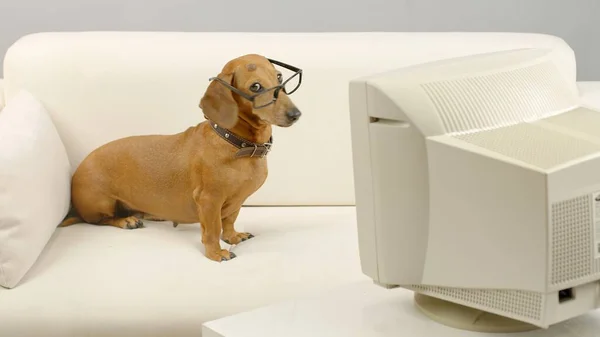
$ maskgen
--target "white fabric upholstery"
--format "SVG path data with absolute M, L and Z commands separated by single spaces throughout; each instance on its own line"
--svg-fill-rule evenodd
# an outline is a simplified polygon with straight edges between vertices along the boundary
M 78 337 L 83 336 L 104 337 L 201 336 L 201 323 L 272 303 L 367 278 L 360 273 L 353 207 L 321 208 L 243 208 L 240 217 L 240 225 L 257 236 L 235 247 L 236 258 L 226 263 L 219 264 L 206 260 L 200 248 L 200 231 L 198 225 L 181 225 L 174 229 L 170 223 L 147 223 L 147 228 L 127 231 L 115 228 L 81 225 L 58 229 L 41 257 L 19 287 L 9 290 L 0 290 L 0 336 Z
M 587 81 L 583 82 L 579 82 L 577 83 L 580 95 L 582 102 L 582 104 L 600 110 L 600 81 Z
M 70 164 L 63 144 L 50 118 L 42 105 L 29 93 L 22 91 L 0 112 L 0 286 L 10 288 L 17 286 L 22 278 L 40 255 L 58 224 L 68 212 L 70 197 Z
M 321 205 L 354 204 L 354 198 L 348 105 L 348 81 L 355 78 L 404 66 L 451 57 L 500 50 L 530 47 L 545 47 L 558 49 L 564 60 L 561 70 L 570 78 L 575 79 L 575 65 L 572 49 L 557 37 L 533 34 L 480 33 L 170 33 L 85 32 L 81 33 L 46 33 L 26 36 L 10 48 L 5 59 L 5 85 L 8 99 L 21 88 L 28 89 L 48 107 L 67 148 L 72 164 L 76 165 L 94 148 L 110 140 L 135 134 L 179 132 L 203 119 L 198 104 L 211 76 L 217 75 L 227 61 L 242 54 L 257 53 L 303 68 L 305 72 L 302 86 L 292 97 L 304 114 L 298 125 L 288 129 L 275 129 L 275 146 L 269 158 L 270 175 L 265 185 L 248 200 L 248 204 L 277 205 Z
M 4 107 L 5 106 L 4 91 L 3 79 L 0 79 L 0 109 L 1 111 Z

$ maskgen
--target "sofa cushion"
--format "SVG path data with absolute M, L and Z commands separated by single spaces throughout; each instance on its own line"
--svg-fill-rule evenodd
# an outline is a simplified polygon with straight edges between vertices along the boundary
M 357 242 L 355 211 L 353 207 L 244 207 L 240 213 L 236 229 L 254 233 L 256 237 L 233 248 L 237 258 L 223 263 L 214 262 L 204 257 L 199 224 L 180 224 L 176 229 L 168 222 L 146 222 L 146 228 L 131 230 L 82 224 L 57 229 L 46 250 L 19 287 L 10 290 L 0 289 L 0 335 L 13 336 L 76 337 L 85 336 L 104 337 L 200 336 L 204 322 L 285 300 L 296 298 L 368 278 L 361 273 Z
M 68 210 L 70 194 L 70 164 L 64 147 L 52 121 L 42 105 L 29 93 L 22 91 L 12 99 L 0 113 L 0 275 L 0 286 L 11 288 L 17 285 L 39 256 L 57 226 Z

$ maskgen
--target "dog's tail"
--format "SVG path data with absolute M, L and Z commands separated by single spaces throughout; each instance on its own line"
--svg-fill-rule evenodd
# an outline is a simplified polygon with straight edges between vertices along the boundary
M 70 208 L 68 213 L 63 220 L 57 227 L 64 227 L 79 223 L 83 223 L 84 221 L 79 215 L 71 203 Z

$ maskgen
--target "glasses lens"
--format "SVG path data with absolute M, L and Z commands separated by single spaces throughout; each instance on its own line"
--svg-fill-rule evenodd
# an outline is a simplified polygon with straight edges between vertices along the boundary
M 288 80 L 284 80 L 285 84 L 284 87 L 284 91 L 286 94 L 290 94 L 297 90 L 300 85 L 300 74 L 296 73 Z
M 254 97 L 254 107 L 257 108 L 263 107 L 271 104 L 274 102 L 275 98 L 274 94 L 275 90 L 268 90 Z

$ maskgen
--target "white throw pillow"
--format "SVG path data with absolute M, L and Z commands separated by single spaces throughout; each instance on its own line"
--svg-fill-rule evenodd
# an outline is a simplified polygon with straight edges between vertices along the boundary
M 60 222 L 68 211 L 70 199 L 70 165 L 65 148 L 49 115 L 40 102 L 27 92 L 22 91 L 8 102 L 0 114 L 0 287 L 12 288 L 18 285 L 37 259 Z

